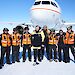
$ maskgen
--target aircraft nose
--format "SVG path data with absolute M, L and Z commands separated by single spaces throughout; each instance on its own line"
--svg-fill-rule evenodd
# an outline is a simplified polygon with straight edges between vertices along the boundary
M 40 8 L 34 8 L 32 9 L 31 10 L 31 20 L 33 24 L 37 24 L 42 26 L 43 25 L 51 25 L 49 26 L 54 27 L 56 21 L 59 17 L 59 14 L 56 12 L 52 11 L 48 9 Z
M 46 10 L 38 9 L 32 9 L 31 12 L 31 17 L 35 19 L 36 20 L 40 19 L 39 20 L 41 21 L 43 18 L 43 20 L 47 18 L 48 16 L 49 14 L 50 16 L 50 12 Z

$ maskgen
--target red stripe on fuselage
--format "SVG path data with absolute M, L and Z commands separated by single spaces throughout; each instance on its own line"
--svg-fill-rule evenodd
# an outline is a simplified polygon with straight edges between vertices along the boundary
M 61 13 L 55 10 L 44 8 L 33 8 L 32 10 L 42 9 L 45 10 L 50 10 L 57 13 L 61 14 Z

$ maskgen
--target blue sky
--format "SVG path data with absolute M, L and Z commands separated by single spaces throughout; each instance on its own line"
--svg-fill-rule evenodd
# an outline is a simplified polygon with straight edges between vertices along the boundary
M 27 23 L 30 22 L 30 15 L 29 14 L 31 6 L 33 5 L 35 0 L 0 0 L 0 23 L 1 21 L 4 22 L 12 22 L 10 21 L 19 22 L 17 21 L 22 22 L 23 22 L 23 21 Z M 65 21 L 70 22 L 75 22 L 75 0 L 56 0 L 60 6 L 62 10 L 62 12 L 61 16 Z

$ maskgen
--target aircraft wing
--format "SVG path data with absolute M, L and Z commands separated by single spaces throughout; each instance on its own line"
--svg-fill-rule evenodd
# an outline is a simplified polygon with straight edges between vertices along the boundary
M 74 28 L 75 24 L 75 23 L 71 23 L 67 22 L 63 21 L 65 22 L 60 22 L 57 24 L 56 25 L 54 28 L 57 32 L 58 31 L 61 29 L 63 29 L 69 26 L 73 26 Z
M 75 23 L 64 23 L 65 26 L 75 26 Z
M 10 24 L 11 23 L 15 24 L 22 23 L 26 23 L 24 22 L 0 22 L 0 23 L 5 24 Z

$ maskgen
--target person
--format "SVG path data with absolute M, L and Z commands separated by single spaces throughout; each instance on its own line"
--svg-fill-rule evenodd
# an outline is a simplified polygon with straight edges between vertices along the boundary
M 23 45 L 23 62 L 27 61 L 26 60 L 26 50 L 28 50 L 28 59 L 31 63 L 31 33 L 30 35 L 28 26 L 24 28 L 24 32 L 21 40 L 21 45 Z
M 74 57 L 74 61 L 75 59 L 75 52 L 74 47 L 74 43 L 75 37 L 74 39 L 75 35 L 74 37 L 74 31 L 72 30 L 72 26 L 68 26 L 67 28 L 67 32 L 66 33 L 64 42 L 66 46 L 66 53 L 65 51 L 66 57 L 66 61 L 64 62 L 69 63 L 70 62 L 69 49 L 70 48 L 72 53 Z
M 10 52 L 11 48 L 10 50 L 11 44 L 11 37 L 9 33 L 7 32 L 9 31 L 6 27 L 5 29 L 4 27 L 3 32 L 1 35 L 1 63 L 3 67 L 4 65 L 4 56 L 6 52 L 6 62 L 7 64 L 11 64 L 10 59 Z
M 43 46 L 44 38 L 45 37 L 43 31 L 41 31 L 41 29 L 39 25 L 38 25 L 34 28 L 36 29 L 32 32 L 31 41 L 32 46 L 34 53 L 34 64 L 39 64 L 37 61 L 37 57 L 38 59 L 38 61 L 41 62 L 42 60 L 42 53 L 41 46 Z
M 12 41 L 12 63 L 15 63 L 15 61 L 20 62 L 19 58 L 19 54 L 20 44 L 20 35 L 15 27 L 14 29 L 13 27 L 13 34 L 11 35 Z
M 45 25 L 42 30 L 44 34 L 45 38 L 44 39 L 44 45 L 46 49 L 47 58 L 49 61 L 49 52 L 48 43 L 49 39 L 48 38 L 48 34 L 51 32 L 47 29 L 49 28 Z M 44 47 L 42 47 L 42 58 L 43 60 L 44 52 Z
M 1 49 L 0 52 L 0 69 L 2 69 L 1 58 Z
M 54 29 L 51 29 L 51 32 L 48 37 L 49 39 L 48 46 L 49 44 L 49 59 L 51 63 L 53 59 L 52 55 L 53 57 L 52 53 L 52 50 L 54 50 L 54 61 L 57 62 L 57 48 L 58 38 L 57 37 Z
M 59 30 L 59 33 L 56 34 L 58 38 L 58 50 L 59 62 L 63 61 L 61 60 L 65 61 L 66 60 L 65 57 L 65 50 L 66 50 L 64 42 L 65 34 L 63 31 L 64 30 Z M 63 49 L 63 57 L 61 53 L 61 52 Z
M 1 49 L 0 52 L 0 69 L 2 69 L 1 58 Z M 1 45 L 1 34 L 0 36 L 0 47 Z

